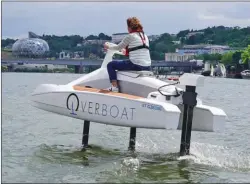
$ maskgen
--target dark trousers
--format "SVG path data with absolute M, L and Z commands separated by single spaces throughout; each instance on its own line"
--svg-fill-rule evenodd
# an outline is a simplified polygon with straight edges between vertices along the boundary
M 112 62 L 108 63 L 107 68 L 109 76 L 110 81 L 115 80 L 117 80 L 117 77 L 116 70 L 121 71 L 131 70 L 132 71 L 143 71 L 141 70 L 146 71 L 144 70 L 148 71 L 150 70 L 150 66 L 147 67 L 143 66 L 137 65 L 133 63 L 129 60 L 125 60 L 121 61 L 110 61 Z

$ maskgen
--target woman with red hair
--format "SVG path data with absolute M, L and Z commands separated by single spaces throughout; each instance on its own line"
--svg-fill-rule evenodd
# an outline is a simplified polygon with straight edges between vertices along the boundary
M 122 71 L 129 70 L 137 71 L 146 70 L 150 70 L 151 62 L 151 60 L 149 50 L 149 42 L 148 37 L 144 34 L 143 27 L 140 22 L 138 18 L 134 17 L 127 19 L 127 26 L 129 34 L 117 45 L 115 46 L 109 46 L 105 44 L 104 47 L 106 49 L 116 50 L 120 51 L 125 49 L 126 54 L 125 55 L 129 56 L 129 60 L 117 61 L 111 61 L 107 66 L 109 77 L 111 84 L 112 84 L 110 89 L 109 90 L 116 92 L 118 92 L 118 86 L 117 79 L 116 70 Z

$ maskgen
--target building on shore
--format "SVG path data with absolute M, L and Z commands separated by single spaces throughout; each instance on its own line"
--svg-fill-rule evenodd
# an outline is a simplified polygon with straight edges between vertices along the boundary
M 59 54 L 59 59 L 84 59 L 84 51 L 78 51 L 74 52 L 66 50 L 62 50 Z
M 172 43 L 174 43 L 176 45 L 181 44 L 181 41 L 177 40 L 178 41 L 172 41 Z
M 186 38 L 188 38 L 192 36 L 199 35 L 203 35 L 205 33 L 201 31 L 199 32 L 200 31 L 196 32 L 191 32 L 187 34 Z
M 79 44 L 79 48 L 80 46 L 84 46 L 88 44 L 93 44 L 102 45 L 106 42 L 109 42 L 109 40 L 84 40 L 82 44 Z
M 161 36 L 159 35 L 149 35 L 148 38 L 150 42 L 152 42 L 156 40 Z
M 28 31 L 28 38 L 40 38 L 42 37 L 38 35 L 30 31 L 29 33 Z
M 28 38 L 23 38 L 18 40 L 13 44 L 11 49 L 12 51 L 13 56 L 20 57 L 20 56 L 25 57 L 30 57 L 34 58 L 39 57 L 44 57 L 50 51 L 48 43 L 45 40 L 41 39 L 41 36 L 39 36 L 32 32 L 28 32 Z
M 177 48 L 175 53 L 165 53 L 165 61 L 188 61 L 194 59 L 195 56 L 205 54 L 216 54 L 216 53 L 220 54 L 224 54 L 231 51 L 233 51 L 235 50 L 229 47 L 230 46 L 216 45 L 200 44 L 198 45 L 185 45 L 181 48 Z
M 234 51 L 235 50 L 229 47 L 230 46 L 216 45 L 201 44 L 197 45 L 186 45 L 181 48 L 176 49 L 176 53 L 183 54 L 191 54 L 191 53 L 196 55 L 207 54 L 215 54 L 217 53 L 222 54 L 226 53 L 230 51 Z
M 67 69 L 68 67 L 67 65 L 63 65 L 49 64 L 34 64 L 24 63 L 22 64 L 13 64 L 15 70 L 16 69 L 25 69 L 23 68 L 30 69 L 45 69 L 45 68 L 50 70 L 59 69 Z
M 192 53 L 183 54 L 177 53 L 165 53 L 165 61 L 169 62 L 170 61 L 182 62 L 191 60 L 192 58 L 193 60 L 195 55 Z
M 116 44 L 122 41 L 125 36 L 129 34 L 127 33 L 114 33 L 116 34 L 112 34 L 112 43 L 115 43 Z
M 71 54 L 71 52 L 67 51 L 61 51 L 59 54 L 59 59 L 68 59 L 72 57 L 70 56 Z

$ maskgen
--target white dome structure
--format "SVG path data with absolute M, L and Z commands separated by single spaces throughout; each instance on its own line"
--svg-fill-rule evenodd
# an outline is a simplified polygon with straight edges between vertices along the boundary
M 46 54 L 46 52 L 49 52 L 49 47 L 48 43 L 44 40 L 37 38 L 23 38 L 25 39 L 21 39 L 15 42 L 12 47 L 12 51 L 13 55 L 18 56 L 33 56 L 37 57 L 42 56 Z

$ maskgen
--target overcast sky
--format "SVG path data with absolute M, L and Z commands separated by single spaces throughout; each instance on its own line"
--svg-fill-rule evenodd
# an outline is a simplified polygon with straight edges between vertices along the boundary
M 221 25 L 228 26 L 238 26 L 243 27 L 250 26 L 250 2 L 241 3 L 229 2 L 206 3 L 202 2 L 156 2 L 152 3 L 140 2 L 135 3 L 115 2 L 2 2 L 2 34 L 3 38 L 24 38 L 28 36 L 28 30 L 38 34 L 70 35 L 75 34 L 85 36 L 92 34 L 96 35 L 102 32 L 109 35 L 120 32 L 126 32 L 126 18 L 132 16 L 137 16 L 141 21 L 144 27 L 144 31 L 149 35 L 153 34 L 172 33 L 177 33 L 181 30 L 188 29 L 198 29 L 205 28 L 209 26 L 217 26 Z

